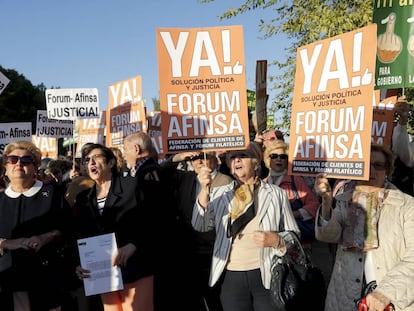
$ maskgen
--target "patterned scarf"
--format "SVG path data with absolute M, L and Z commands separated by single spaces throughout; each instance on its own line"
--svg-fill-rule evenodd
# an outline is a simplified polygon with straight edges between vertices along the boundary
M 348 221 L 355 226 L 353 230 L 344 230 L 344 241 L 343 245 L 345 249 L 358 249 L 364 251 L 375 249 L 379 247 L 378 232 L 378 223 L 380 215 L 380 208 L 386 196 L 386 189 L 381 189 L 374 192 L 362 192 L 360 187 L 356 186 L 352 196 L 351 208 L 348 209 Z M 358 224 L 363 220 L 363 232 L 364 236 L 363 241 L 363 245 L 358 242 Z M 358 211 L 364 212 L 362 214 Z
M 260 185 L 260 181 L 257 176 L 253 184 L 241 184 L 236 187 L 234 191 L 234 195 L 231 201 L 230 217 L 228 222 L 227 233 L 228 237 L 235 237 L 254 217 L 256 213 L 254 203 L 254 190 Z

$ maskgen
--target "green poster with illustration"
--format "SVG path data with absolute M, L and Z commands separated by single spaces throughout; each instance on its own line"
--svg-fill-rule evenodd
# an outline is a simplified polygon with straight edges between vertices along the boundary
M 375 89 L 388 89 L 395 88 L 414 87 L 414 2 L 411 0 L 404 0 L 400 1 L 394 0 L 374 0 L 373 22 L 377 24 L 377 53 L 375 79 Z

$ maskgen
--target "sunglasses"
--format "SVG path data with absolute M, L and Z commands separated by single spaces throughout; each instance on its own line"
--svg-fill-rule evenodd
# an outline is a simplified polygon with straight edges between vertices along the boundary
M 94 155 L 89 157 L 85 157 L 84 162 L 87 165 L 92 159 L 95 163 L 97 158 L 102 158 L 106 156 L 102 154 L 96 154 Z
M 271 154 L 268 156 L 272 159 L 276 159 L 281 158 L 279 159 L 284 160 L 288 159 L 288 155 L 284 154 L 279 154 L 273 153 L 275 154 Z
M 26 166 L 34 163 L 34 159 L 30 156 L 26 156 L 18 157 L 20 156 L 10 155 L 12 156 L 7 156 L 7 163 L 13 164 L 14 165 L 18 163 L 20 160 L 21 165 Z
M 386 170 L 387 166 L 386 168 L 386 163 L 384 162 L 374 162 L 370 163 L 370 166 L 374 168 L 374 169 L 378 171 L 382 171 Z

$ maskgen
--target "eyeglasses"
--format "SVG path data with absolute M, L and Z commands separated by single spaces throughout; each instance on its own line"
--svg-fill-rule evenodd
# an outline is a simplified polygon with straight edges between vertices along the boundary
M 369 164 L 371 165 L 370 166 L 374 168 L 375 170 L 382 171 L 386 170 L 387 166 L 386 168 L 386 163 L 384 162 L 373 162 Z
M 99 158 L 105 157 L 105 155 L 101 154 L 96 154 L 94 155 L 93 155 L 89 157 L 85 157 L 84 162 L 86 164 L 88 164 L 92 159 L 95 163 L 96 161 L 96 159 Z
M 9 155 L 11 156 L 7 156 L 7 163 L 13 164 L 14 165 L 18 163 L 20 160 L 21 165 L 26 166 L 30 165 L 30 164 L 34 163 L 34 159 L 30 156 L 24 156 L 20 157 L 15 155 Z
M 288 159 L 288 155 L 284 154 L 280 154 L 272 153 L 274 154 L 270 154 L 269 157 L 269 158 L 274 159 L 276 159 L 281 158 L 279 159 L 284 160 Z

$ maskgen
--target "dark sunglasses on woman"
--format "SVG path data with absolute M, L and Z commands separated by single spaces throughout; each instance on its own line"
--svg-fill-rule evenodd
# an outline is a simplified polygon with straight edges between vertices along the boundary
M 20 156 L 10 155 L 12 156 L 7 156 L 7 163 L 13 164 L 14 165 L 18 163 L 17 162 L 21 161 L 19 162 L 24 166 L 29 165 L 35 162 L 31 156 L 26 156 L 18 157 Z
M 280 158 L 282 160 L 286 160 L 288 157 L 288 155 L 284 154 L 279 154 L 273 153 L 275 154 L 271 154 L 268 156 L 272 159 L 275 159 Z

